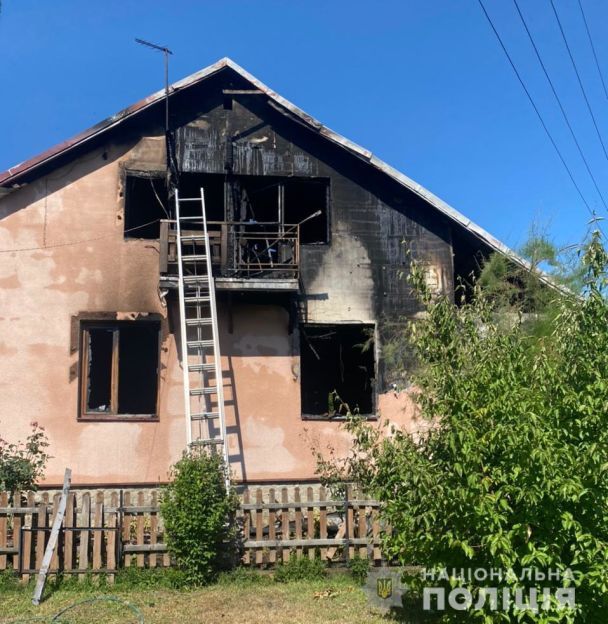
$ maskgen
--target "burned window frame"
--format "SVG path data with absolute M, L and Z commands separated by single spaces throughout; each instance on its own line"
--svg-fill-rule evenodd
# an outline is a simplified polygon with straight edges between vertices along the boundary
M 158 219 L 159 225 L 159 233 L 156 237 L 142 236 L 138 235 L 138 229 L 142 230 L 152 224 L 145 226 L 144 225 L 134 226 L 136 229 L 127 227 L 129 219 L 127 214 L 129 198 L 129 178 L 145 179 L 149 181 L 151 185 L 159 181 L 166 184 L 166 172 L 161 170 L 148 170 L 123 168 L 121 173 L 122 203 L 123 237 L 125 241 L 132 241 L 143 240 L 158 241 L 160 238 L 160 221 L 168 218 L 167 214 L 163 211 L 163 216 Z M 165 209 L 170 216 L 171 210 L 167 190 L 165 189 L 164 193 L 167 193 L 167 205 Z
M 376 323 L 372 322 L 348 321 L 326 322 L 314 322 L 300 323 L 298 329 L 298 353 L 300 357 L 299 370 L 300 399 L 301 401 L 300 410 L 302 420 L 320 421 L 345 420 L 346 416 L 343 414 L 317 414 L 305 412 L 302 400 L 303 388 L 303 380 L 304 372 L 302 364 L 302 345 L 306 329 L 312 328 L 317 329 L 358 328 L 362 331 L 366 329 L 370 329 L 373 340 L 371 355 L 373 362 L 373 377 L 370 379 L 371 383 L 371 412 L 357 414 L 362 418 L 371 421 L 377 420 L 378 398 L 378 380 L 379 364 L 378 341 L 378 329 Z M 348 401 L 347 397 L 341 397 L 343 400 Z
M 77 420 L 82 421 L 159 421 L 159 413 L 161 352 L 162 333 L 160 320 L 156 318 L 139 318 L 132 320 L 80 320 L 79 327 L 78 401 L 78 407 Z M 119 348 L 120 328 L 146 324 L 155 328 L 157 335 L 156 388 L 153 413 L 124 413 L 118 412 L 118 397 L 119 389 L 118 385 L 119 367 Z M 106 412 L 87 410 L 88 399 L 87 394 L 89 375 L 89 332 L 93 329 L 104 329 L 113 331 L 112 342 L 111 387 L 111 401 L 110 410 Z

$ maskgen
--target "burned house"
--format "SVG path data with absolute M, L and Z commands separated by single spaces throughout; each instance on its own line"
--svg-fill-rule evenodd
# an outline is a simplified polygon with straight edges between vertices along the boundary
M 184 370 L 213 372 L 212 360 L 193 364 L 186 353 L 191 342 L 210 340 L 199 333 L 205 319 L 193 319 L 194 340 L 185 336 L 184 299 L 206 299 L 202 291 L 180 293 L 180 283 L 197 274 L 187 267 L 188 257 L 212 265 L 226 448 L 235 477 L 244 483 L 283 483 L 316 480 L 311 443 L 347 450 L 349 439 L 340 429 L 340 400 L 369 418 L 386 418 L 405 427 L 416 426 L 408 392 L 395 391 L 393 374 L 385 359 L 385 338 L 420 309 L 405 280 L 411 255 L 425 266 L 430 285 L 439 292 L 453 293 L 456 278 L 474 269 L 481 254 L 510 251 L 482 229 L 410 179 L 301 111 L 227 58 L 169 87 L 169 134 L 165 132 L 165 92 L 156 93 L 68 141 L 0 175 L 0 432 L 5 439 L 24 439 L 33 420 L 45 426 L 53 458 L 47 468 L 47 484 L 60 483 L 65 466 L 71 466 L 75 485 L 150 484 L 166 481 L 169 466 L 180 456 L 191 436 L 185 417 Z M 218 410 L 217 398 L 201 390 L 207 416 Z M 175 188 L 181 204 L 181 230 L 177 230 Z M 205 203 L 205 235 L 201 234 L 201 188 Z M 190 254 L 180 248 L 180 236 L 192 243 Z

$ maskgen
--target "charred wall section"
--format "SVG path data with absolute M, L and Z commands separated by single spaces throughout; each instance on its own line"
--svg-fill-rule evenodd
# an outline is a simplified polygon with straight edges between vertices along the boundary
M 180 107 L 181 119 L 177 120 L 176 147 L 180 170 L 188 174 L 207 173 L 223 174 L 227 188 L 234 176 L 277 176 L 303 178 L 323 178 L 329 180 L 329 242 L 325 244 L 303 245 L 301 249 L 301 289 L 299 305 L 301 321 L 316 323 L 375 323 L 379 337 L 377 349 L 381 357 L 385 326 L 394 331 L 405 319 L 419 313 L 419 306 L 404 278 L 408 271 L 408 249 L 414 258 L 428 264 L 430 280 L 439 291 L 453 291 L 453 264 L 450 225 L 446 219 L 419 197 L 347 151 L 333 144 L 280 111 L 262 94 L 227 95 L 225 90 L 252 89 L 250 85 L 230 70 L 226 70 L 210 89 L 208 84 L 199 86 Z M 382 390 L 391 375 L 386 375 L 380 358 L 378 390 Z M 230 193 L 226 193 L 226 216 L 231 219 Z

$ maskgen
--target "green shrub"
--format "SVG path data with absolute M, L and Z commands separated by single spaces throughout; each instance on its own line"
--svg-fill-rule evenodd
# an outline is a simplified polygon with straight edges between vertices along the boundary
M 0 489 L 12 492 L 16 490 L 35 489 L 37 481 L 42 478 L 46 464 L 50 456 L 46 453 L 49 443 L 43 427 L 39 426 L 37 422 L 32 422 L 30 426 L 32 430 L 25 442 L 9 443 L 0 436 Z
M 224 462 L 218 454 L 203 451 L 186 453 L 172 468 L 172 480 L 163 492 L 160 508 L 165 528 L 167 546 L 188 583 L 194 585 L 206 584 L 215 580 L 220 569 L 229 565 L 235 558 L 235 515 L 238 505 L 238 499 L 232 490 L 226 491 Z
M 274 581 L 283 583 L 292 581 L 315 580 L 319 580 L 324 578 L 326 574 L 326 565 L 320 558 L 310 559 L 306 557 L 297 558 L 292 556 L 287 563 L 280 563 L 275 570 L 274 577 Z
M 472 299 L 456 306 L 450 297 L 437 297 L 425 289 L 421 268 L 412 264 L 411 279 L 427 313 L 411 323 L 407 330 L 417 359 L 415 399 L 428 428 L 419 427 L 414 435 L 403 428 L 386 437 L 383 430 L 356 418 L 346 425 L 353 438 L 352 452 L 347 461 L 334 466 L 342 481 L 357 481 L 381 503 L 381 519 L 392 531 L 384 534 L 383 555 L 395 564 L 421 566 L 436 575 L 433 581 L 416 572 L 403 577 L 409 595 L 422 594 L 425 587 L 466 590 L 474 598 L 470 608 L 458 609 L 450 605 L 440 614 L 440 622 L 569 624 L 605 622 L 608 611 L 608 285 L 608 254 L 597 231 L 582 255 L 585 285 L 580 297 L 551 291 L 555 299 L 551 331 L 541 336 L 530 335 L 520 317 L 507 318 L 495 312 L 494 303 L 477 288 Z M 550 600 L 537 613 L 518 609 L 516 602 L 505 597 L 523 593 L 525 601 L 535 589 L 539 605 L 545 588 L 552 599 L 561 587 L 575 587 L 576 607 L 569 610 Z M 488 587 L 498 591 L 497 611 L 481 592 Z M 499 570 L 497 577 L 482 577 Z
M 364 584 L 367 578 L 368 572 L 370 567 L 370 563 L 368 559 L 361 558 L 358 554 L 348 561 L 348 566 L 351 574 L 355 581 L 362 585 Z

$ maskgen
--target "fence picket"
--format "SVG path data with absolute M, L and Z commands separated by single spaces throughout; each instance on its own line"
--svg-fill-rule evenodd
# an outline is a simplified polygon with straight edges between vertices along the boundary
M 295 513 L 295 538 L 302 540 L 302 512 L 301 508 L 296 508 Z M 294 501 L 298 503 L 300 502 L 300 491 L 299 487 L 295 487 L 294 492 Z M 303 550 L 301 546 L 296 549 L 296 554 L 297 558 L 301 558 L 303 555 Z
M 261 509 L 256 509 L 256 541 L 261 541 L 263 538 L 263 513 Z M 258 548 L 256 550 L 256 564 L 260 565 L 263 563 L 264 555 L 262 549 Z M 256 502 L 259 506 L 263 503 L 262 491 L 259 487 L 256 492 Z
M 359 520 L 358 524 L 359 536 L 360 539 L 367 539 L 367 524 L 366 507 L 363 505 L 359 507 Z M 361 545 L 359 549 L 359 557 L 363 559 L 367 557 L 367 545 Z
M 39 529 L 36 533 L 36 551 L 35 567 L 38 571 L 42 564 L 46 542 L 46 531 L 42 530 L 47 527 L 47 516 L 48 494 L 43 494 L 42 502 L 38 505 L 37 518 L 37 528 Z
M 347 539 L 349 545 L 346 557 L 348 562 L 354 558 L 355 550 L 352 545 L 352 540 L 355 536 L 354 527 L 354 516 L 352 504 L 349 504 L 346 511 Z M 347 487 L 347 497 L 349 501 L 353 500 L 354 494 L 352 486 L 349 484 Z
M 25 531 L 23 535 L 23 542 L 20 546 L 22 553 L 21 553 L 23 569 L 28 570 L 31 568 L 32 545 L 33 535 L 32 531 Z M 34 492 L 29 492 L 27 496 L 27 505 L 30 509 L 34 507 Z M 28 528 L 34 528 L 35 519 L 34 513 L 31 513 L 26 517 L 29 518 Z M 25 573 L 22 580 L 26 583 L 29 581 L 30 575 Z M 25 524 L 25 517 L 23 521 Z
M 128 512 L 128 508 L 130 507 L 130 492 L 125 492 L 123 499 L 123 524 L 122 528 L 123 532 L 122 537 L 123 544 L 130 544 L 131 540 L 131 516 Z M 129 553 L 125 553 L 124 567 L 131 567 L 131 556 Z
M 378 563 L 381 559 L 381 551 L 379 546 L 380 534 L 380 525 L 378 517 L 378 512 L 376 509 L 372 509 L 371 513 L 372 519 L 373 561 Z
M 145 524 L 145 519 L 143 513 L 138 513 L 136 517 L 136 545 L 143 546 L 145 542 L 145 536 L 144 532 Z M 141 568 L 145 566 L 145 555 L 142 553 L 137 555 L 137 566 Z M 137 498 L 137 503 L 139 507 L 144 507 L 144 492 L 139 490 Z
M 61 546 L 61 532 L 58 537 L 57 543 L 53 551 L 53 552 L 49 568 L 49 573 L 55 572 L 59 569 L 60 565 L 59 558 L 60 560 Z M 59 507 L 59 503 L 61 498 L 61 494 L 57 493 L 53 497 L 52 515 L 49 522 L 49 526 L 53 525 Z
M 66 530 L 63 537 L 63 567 L 65 571 L 71 571 L 74 567 L 74 532 L 70 530 Z M 70 492 L 67 499 L 66 510 L 64 522 L 64 526 L 68 529 L 74 526 L 74 515 L 76 506 L 75 497 L 75 493 Z
M 283 507 L 281 514 L 282 521 L 281 526 L 281 534 L 283 542 L 289 541 L 290 537 L 290 512 L 289 507 Z M 282 559 L 284 563 L 288 563 L 290 556 L 290 549 L 288 544 L 282 550 Z M 283 503 L 288 503 L 288 493 L 287 488 L 283 487 L 281 497 Z
M 106 544 L 107 558 L 108 580 L 109 583 L 113 584 L 115 580 L 115 575 L 111 572 L 117 568 L 116 556 L 117 538 L 117 530 L 111 530 L 107 531 Z M 108 522 L 107 526 L 111 529 L 117 528 L 118 524 L 118 512 L 114 511 L 108 514 Z M 110 499 L 110 505 L 115 511 L 118 507 L 119 503 L 119 497 L 117 492 L 112 492 Z
M 152 513 L 150 519 L 150 545 L 157 545 L 158 517 L 158 513 Z M 149 567 L 154 569 L 157 565 L 157 556 L 154 552 L 149 555 Z M 151 507 L 158 507 L 158 499 L 157 492 L 153 491 L 151 495 Z
M 8 548 L 8 516 L 1 513 L 0 518 L 0 570 L 4 570 L 7 569 L 7 554 L 2 554 L 2 550 Z M 8 493 L 3 491 L 0 495 L 0 507 L 8 507 Z M 13 533 L 13 542 L 15 541 Z
M 92 531 L 93 547 L 93 570 L 97 570 L 102 568 L 102 547 L 104 540 L 104 532 L 99 530 Z M 103 492 L 97 492 L 96 497 L 93 516 L 93 528 L 101 528 L 103 525 Z
M 13 548 L 17 549 L 17 553 L 13 555 L 13 568 L 16 572 L 19 567 L 19 554 L 21 547 L 20 541 L 21 539 L 21 527 L 24 519 L 20 513 L 13 514 L 12 522 L 13 538 L 12 540 Z M 22 507 L 22 496 L 25 494 L 20 491 L 15 491 L 13 495 L 13 505 L 16 511 Z
M 325 506 L 321 506 L 320 511 L 319 529 L 320 533 L 320 539 L 327 539 L 327 510 Z M 326 497 L 325 488 L 321 487 L 319 491 L 319 497 L 320 501 L 325 501 Z M 320 552 L 320 556 L 323 561 L 325 561 L 327 557 L 327 549 L 321 546 Z
M 89 536 L 90 532 L 87 530 L 78 531 L 80 541 L 79 545 L 78 568 L 81 572 L 78 579 L 83 580 L 86 576 L 86 572 L 89 568 Z M 82 508 L 81 513 L 77 520 L 77 527 L 86 528 L 90 527 L 90 495 L 87 491 L 82 497 Z
M 270 509 L 268 513 L 268 530 L 269 540 L 276 540 L 276 513 L 274 509 Z M 268 559 L 269 563 L 274 564 L 276 561 L 276 550 L 272 549 L 268 554 Z M 276 503 L 275 491 L 272 487 L 269 490 L 269 503 Z
M 307 522 L 307 539 L 311 540 L 315 538 L 315 526 L 314 509 L 311 504 L 306 510 Z M 308 552 L 308 556 L 311 560 L 315 558 L 316 554 L 316 550 L 314 546 L 310 547 L 309 545 Z M 307 497 L 308 501 L 313 501 L 314 497 L 313 488 L 308 486 L 307 491 Z
M 251 531 L 251 512 L 247 509 L 243 509 L 243 540 L 246 541 L 250 539 Z M 251 562 L 250 550 L 247 548 L 244 549 L 243 562 L 245 565 L 249 565 Z M 250 502 L 249 490 L 245 490 L 243 494 L 243 500 L 245 504 L 249 504 Z

